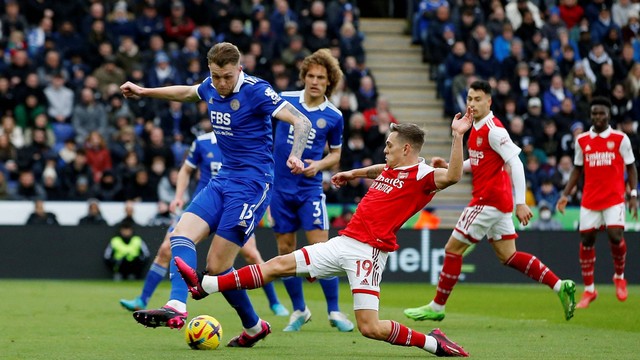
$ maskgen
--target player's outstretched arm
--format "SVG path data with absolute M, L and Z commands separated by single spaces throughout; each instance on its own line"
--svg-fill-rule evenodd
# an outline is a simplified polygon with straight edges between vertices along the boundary
M 131 82 L 127 82 L 120 86 L 122 93 L 125 98 L 134 98 L 147 97 L 171 101 L 188 102 L 195 102 L 199 100 L 197 92 L 198 85 L 188 86 L 180 85 L 152 88 L 148 88 L 142 87 Z
M 292 147 L 287 164 L 293 174 L 301 174 L 304 169 L 304 164 L 301 159 L 303 151 L 304 151 L 312 124 L 307 117 L 290 104 L 288 103 L 274 116 L 278 119 L 286 122 L 294 126 L 294 135 Z
M 568 197 L 571 193 L 577 184 L 579 180 L 582 173 L 583 167 L 581 166 L 574 166 L 564 190 L 563 190 L 559 199 L 556 206 L 557 210 L 562 214 L 564 214 L 566 206 L 568 202 Z
M 341 156 L 341 148 L 331 148 L 328 154 L 323 158 L 317 161 L 310 159 L 305 159 L 304 162 L 306 166 L 302 174 L 307 177 L 314 177 L 319 172 L 323 170 L 332 168 L 335 165 L 339 163 Z
M 434 178 L 436 185 L 439 189 L 444 189 L 458 182 L 462 176 L 463 170 L 463 136 L 470 128 L 473 122 L 473 113 L 470 107 L 467 110 L 463 117 L 459 112 L 455 115 L 451 125 L 453 138 L 450 160 L 447 169 L 441 168 L 437 168 L 435 171 Z
M 339 172 L 332 176 L 331 181 L 333 185 L 339 188 L 343 185 L 348 181 L 357 178 L 364 178 L 375 179 L 381 174 L 384 169 L 386 165 L 384 164 L 377 164 L 362 168 L 356 169 L 348 171 Z

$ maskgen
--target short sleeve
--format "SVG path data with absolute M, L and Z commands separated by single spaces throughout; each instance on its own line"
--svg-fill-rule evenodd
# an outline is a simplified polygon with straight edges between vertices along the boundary
M 521 150 L 511 139 L 508 133 L 505 128 L 499 127 L 494 127 L 489 130 L 489 142 L 492 149 L 501 156 L 502 160 L 506 162 L 515 156 L 519 155 Z

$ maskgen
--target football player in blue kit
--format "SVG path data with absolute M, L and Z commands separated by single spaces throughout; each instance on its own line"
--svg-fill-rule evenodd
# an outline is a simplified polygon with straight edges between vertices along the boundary
M 184 195 L 193 173 L 198 169 L 199 177 L 197 185 L 193 193 L 193 197 L 208 184 L 209 180 L 217 175 L 222 165 L 222 155 L 218 146 L 215 134 L 211 132 L 211 125 L 208 120 L 202 126 L 206 133 L 200 135 L 193 141 L 188 154 L 178 174 L 175 197 L 170 205 L 170 210 L 174 214 L 182 210 L 184 203 Z M 163 279 L 170 265 L 171 253 L 170 237 L 174 227 L 175 222 L 168 230 L 166 235 L 146 276 L 141 294 L 133 299 L 121 299 L 120 304 L 129 311 L 145 310 L 150 299 L 159 284 Z M 256 246 L 255 237 L 253 235 L 242 248 L 240 252 L 248 264 L 264 263 L 262 257 Z M 269 302 L 270 309 L 278 316 L 286 316 L 290 313 L 280 302 L 273 286 L 270 282 L 268 289 L 265 285 L 264 290 Z M 187 289 L 183 282 L 175 282 L 178 286 L 172 286 L 169 301 L 174 300 L 186 302 L 187 294 Z M 177 223 L 179 217 L 174 221 Z M 170 266 L 175 266 L 172 262 Z M 183 322 L 178 325 L 182 326 Z M 171 325 L 175 325 L 172 321 Z
M 277 122 L 274 142 L 275 180 L 270 211 L 274 222 L 273 227 L 277 241 L 280 256 L 291 253 L 296 249 L 296 232 L 302 227 L 309 244 L 328 241 L 329 222 L 326 209 L 325 197 L 322 187 L 322 171 L 330 168 L 339 163 L 342 143 L 343 123 L 343 115 L 328 99 L 343 75 L 338 62 L 327 49 L 320 49 L 303 60 L 300 72 L 300 78 L 304 84 L 304 90 L 284 92 L 280 95 L 310 119 L 312 126 L 302 157 L 307 166 L 301 175 L 292 174 L 284 163 L 291 149 L 294 138 L 294 129 L 289 123 Z M 283 281 L 292 301 L 294 310 L 284 331 L 299 331 L 304 324 L 310 320 L 311 312 L 306 306 L 303 294 L 302 277 L 285 277 Z M 355 325 L 339 310 L 338 301 L 339 280 L 337 276 L 319 280 L 326 298 L 329 323 L 340 331 L 352 331 Z M 328 143 L 328 153 L 324 155 L 325 147 Z
M 172 257 L 178 256 L 195 268 L 197 264 L 195 244 L 211 234 L 215 233 L 207 257 L 207 269 L 210 274 L 223 274 L 233 271 L 233 263 L 241 247 L 249 240 L 270 202 L 274 167 L 271 117 L 292 124 L 294 128 L 293 145 L 286 161 L 287 166 L 293 174 L 301 174 L 305 168 L 301 158 L 311 127 L 310 121 L 292 105 L 280 97 L 266 81 L 245 74 L 240 63 L 240 52 L 236 46 L 224 41 L 213 46 L 207 54 L 210 76 L 198 85 L 189 86 L 177 85 L 146 89 L 128 81 L 120 87 L 123 95 L 128 98 L 146 97 L 185 102 L 207 101 L 212 126 L 225 161 L 219 172 L 193 200 L 181 217 L 170 238 Z M 265 338 L 271 331 L 269 323 L 258 317 L 245 291 L 230 291 L 222 294 L 239 315 L 244 330 L 240 335 L 231 339 L 227 345 L 233 347 L 251 347 L 258 341 Z M 183 322 L 186 318 L 186 302 L 174 300 L 157 310 L 144 310 L 133 313 L 136 320 L 146 326 L 171 326 L 171 322 Z M 179 274 L 174 273 L 171 281 L 181 281 Z

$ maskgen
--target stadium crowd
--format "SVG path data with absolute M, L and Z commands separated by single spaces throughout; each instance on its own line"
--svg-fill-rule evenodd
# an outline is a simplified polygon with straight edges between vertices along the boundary
M 277 91 L 301 89 L 298 71 L 302 58 L 321 48 L 330 48 L 343 67 L 345 79 L 332 99 L 342 110 L 347 122 L 353 116 L 357 125 L 350 129 L 342 165 L 349 168 L 371 162 L 371 154 L 384 143 L 388 122 L 382 120 L 379 130 L 377 117 L 395 121 L 387 112 L 385 100 L 377 101 L 378 94 L 371 73 L 366 66 L 362 34 L 358 29 L 358 8 L 347 0 L 315 1 L 146 0 L 142 1 L 26 1 L 4 0 L 1 7 L 0 114 L 0 199 L 32 200 L 36 199 L 81 201 L 94 198 L 104 201 L 172 201 L 178 170 L 193 139 L 203 132 L 209 119 L 206 103 L 186 104 L 149 99 L 129 100 L 122 97 L 119 86 L 127 80 L 148 87 L 199 83 L 209 75 L 205 55 L 215 43 L 225 41 L 235 44 L 242 51 L 244 72 L 268 80 Z M 354 184 L 348 190 L 338 192 L 328 186 L 329 202 L 353 203 L 366 192 L 363 184 Z
M 204 131 L 202 126 L 209 121 L 206 103 L 186 104 L 149 99 L 131 100 L 122 98 L 118 86 L 128 80 L 149 87 L 176 84 L 196 84 L 208 76 L 205 52 L 220 40 L 235 43 L 243 53 L 244 72 L 268 80 L 277 91 L 301 89 L 297 68 L 303 58 L 319 48 L 329 48 L 340 61 L 345 77 L 331 100 L 343 113 L 345 122 L 341 170 L 384 162 L 382 151 L 390 123 L 398 121 L 391 112 L 388 100 L 378 93 L 373 74 L 367 66 L 357 6 L 349 0 L 254 0 L 250 1 L 162 0 L 95 1 L 3 0 L 0 9 L 0 200 L 86 200 L 94 197 L 104 201 L 170 201 L 175 188 L 177 171 L 193 139 Z M 608 95 L 613 103 L 611 123 L 630 137 L 637 161 L 640 165 L 637 119 L 640 114 L 640 4 L 631 1 L 523 0 L 413 0 L 413 42 L 423 46 L 423 61 L 428 62 L 447 116 L 464 109 L 467 86 L 477 78 L 489 80 L 495 90 L 492 109 L 521 148 L 526 171 L 529 205 L 545 202 L 552 210 L 571 172 L 574 136 L 590 128 L 588 103 L 594 95 Z M 328 203 L 357 204 L 366 191 L 367 183 L 357 179 L 338 190 L 331 187 L 328 171 L 324 185 Z M 578 206 L 581 194 L 578 190 L 569 203 Z
M 567 0 L 518 0 L 502 1 L 461 0 L 456 2 L 441 0 L 422 0 L 415 2 L 413 21 L 413 42 L 423 46 L 423 61 L 430 64 L 431 78 L 437 82 L 438 95 L 444 102 L 444 113 L 448 116 L 465 108 L 468 85 L 478 78 L 490 81 L 494 89 L 492 110 L 508 130 L 514 142 L 522 148 L 521 158 L 525 166 L 528 191 L 527 201 L 529 205 L 542 204 L 553 210 L 571 172 L 575 137 L 590 128 L 590 100 L 597 95 L 609 97 L 612 103 L 611 126 L 629 135 L 636 159 L 636 166 L 640 165 L 640 139 L 637 133 L 640 106 L 640 2 L 627 0 L 597 0 L 589 1 Z M 581 194 L 578 190 L 571 199 L 570 205 L 579 205 Z

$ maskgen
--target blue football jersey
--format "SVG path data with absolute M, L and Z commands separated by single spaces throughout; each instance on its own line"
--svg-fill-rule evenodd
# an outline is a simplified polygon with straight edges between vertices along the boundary
M 199 169 L 200 175 L 199 181 L 195 190 L 193 196 L 206 186 L 210 179 L 217 176 L 222 166 L 222 154 L 217 144 L 216 135 L 212 132 L 198 136 L 195 141 L 193 141 L 186 159 L 185 162 L 190 167 Z
M 225 162 L 218 175 L 219 178 L 232 178 L 249 177 L 260 181 L 273 182 L 273 166 L 274 162 L 271 149 L 273 145 L 271 117 L 287 104 L 273 89 L 267 82 L 261 79 L 241 73 L 231 96 L 221 97 L 214 87 L 211 78 L 207 77 L 202 84 L 198 85 L 197 91 L 200 98 L 207 103 L 210 114 L 210 120 Z
M 307 143 L 301 159 L 322 160 L 326 143 L 331 148 L 338 148 L 342 147 L 343 121 L 342 113 L 327 99 L 317 107 L 309 108 L 304 101 L 304 90 L 298 91 L 283 92 L 281 96 L 309 118 L 312 125 Z M 303 175 L 294 175 L 286 165 L 292 147 L 294 127 L 288 123 L 279 121 L 276 128 L 276 135 L 274 151 L 276 180 L 274 184 L 274 190 L 295 193 L 301 189 L 307 189 L 312 188 L 317 189 L 322 187 L 322 175 L 321 171 L 314 178 L 309 178 Z

